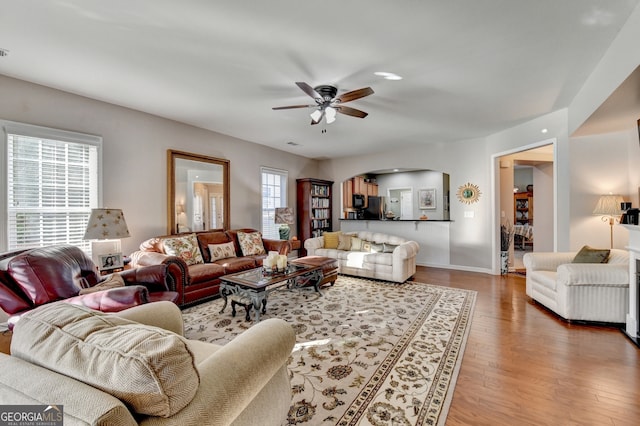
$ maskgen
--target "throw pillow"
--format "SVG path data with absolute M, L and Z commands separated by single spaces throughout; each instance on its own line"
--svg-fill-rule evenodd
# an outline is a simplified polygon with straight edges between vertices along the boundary
M 383 252 L 383 244 L 371 243 L 370 248 L 370 252 L 375 253 L 379 253 Z
M 381 252 L 388 253 L 392 253 L 397 246 L 398 248 L 398 245 L 389 244 L 387 243 L 383 243 L 383 251 Z
M 203 259 L 198 246 L 197 239 L 195 234 L 190 234 L 183 236 L 163 239 L 163 249 L 166 255 L 181 257 L 188 265 L 200 264 L 205 263 Z
M 357 237 L 353 236 L 351 239 L 351 250 L 354 251 L 361 251 L 362 249 L 363 240 Z
M 331 249 L 337 249 L 338 247 L 340 231 L 336 231 L 338 232 L 324 232 L 322 236 L 323 236 L 324 240 L 324 248 Z
M 113 288 L 122 287 L 126 286 L 124 280 L 120 274 L 114 273 L 109 275 L 102 281 L 91 287 L 82 288 L 79 293 L 81 295 L 109 289 Z
M 610 253 L 610 249 L 598 249 L 592 248 L 587 245 L 585 245 L 576 255 L 571 263 L 607 263 Z
M 210 254 L 211 262 L 222 259 L 236 257 L 235 248 L 233 242 L 226 242 L 228 243 L 216 244 L 209 244 L 208 247 Z
M 339 250 L 343 250 L 347 251 L 351 250 L 351 241 L 352 239 L 350 235 L 346 235 L 341 233 L 338 236 L 338 242 L 337 249 Z
M 243 256 L 261 255 L 266 253 L 263 243 L 261 235 L 259 232 L 255 232 L 247 233 L 239 231 L 237 233 L 239 245 Z
M 115 316 L 92 310 L 82 306 L 65 303 L 49 303 L 24 314 L 14 327 L 11 345 L 11 355 L 90 385 L 121 400 L 136 413 L 152 416 L 168 417 L 178 412 L 190 403 L 196 394 L 200 380 L 193 357 L 184 338 L 161 328 L 148 326 Z
M 362 244 L 361 251 L 366 252 L 371 252 L 371 247 L 372 243 L 366 240 L 362 240 Z

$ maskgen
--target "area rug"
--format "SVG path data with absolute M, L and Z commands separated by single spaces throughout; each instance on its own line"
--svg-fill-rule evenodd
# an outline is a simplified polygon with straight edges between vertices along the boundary
M 266 314 L 260 318 L 279 317 L 290 323 L 296 331 L 297 342 L 288 366 L 290 373 L 293 397 L 286 425 L 444 425 L 469 331 L 477 292 L 412 282 L 400 284 L 349 277 L 340 275 L 334 286 L 322 288 L 322 297 L 311 289 L 277 291 L 270 294 Z M 183 310 L 186 337 L 223 345 L 253 325 L 245 320 L 244 311 L 240 310 L 234 319 L 229 306 L 221 315 L 222 299 Z

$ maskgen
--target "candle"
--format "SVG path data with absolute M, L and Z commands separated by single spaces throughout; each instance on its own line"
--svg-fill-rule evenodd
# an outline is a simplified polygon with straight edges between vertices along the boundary
M 285 255 L 279 255 L 277 258 L 277 269 L 280 271 L 284 271 L 287 265 L 287 256 Z

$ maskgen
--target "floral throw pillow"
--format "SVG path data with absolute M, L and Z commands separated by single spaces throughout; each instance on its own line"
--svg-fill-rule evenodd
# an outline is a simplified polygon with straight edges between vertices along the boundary
M 190 234 L 185 236 L 163 239 L 163 247 L 165 254 L 182 258 L 188 265 L 200 264 L 205 263 L 199 249 L 196 236 L 195 234 Z
M 261 255 L 266 253 L 262 240 L 261 234 L 258 232 L 247 233 L 239 231 L 237 232 L 238 240 L 243 256 Z
M 229 243 L 213 244 L 209 244 L 208 246 L 210 253 L 211 258 L 211 262 L 218 260 L 229 258 L 236 257 L 235 248 L 233 242 L 227 242 Z

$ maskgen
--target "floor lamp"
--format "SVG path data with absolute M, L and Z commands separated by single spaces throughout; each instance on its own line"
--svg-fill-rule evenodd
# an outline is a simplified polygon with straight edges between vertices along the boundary
M 610 194 L 601 196 L 593 212 L 594 215 L 600 215 L 602 221 L 606 223 L 608 222 L 610 226 L 610 248 L 613 248 L 613 226 L 617 220 L 619 222 L 620 215 L 622 214 L 621 205 L 624 201 L 622 197 L 623 196 Z

